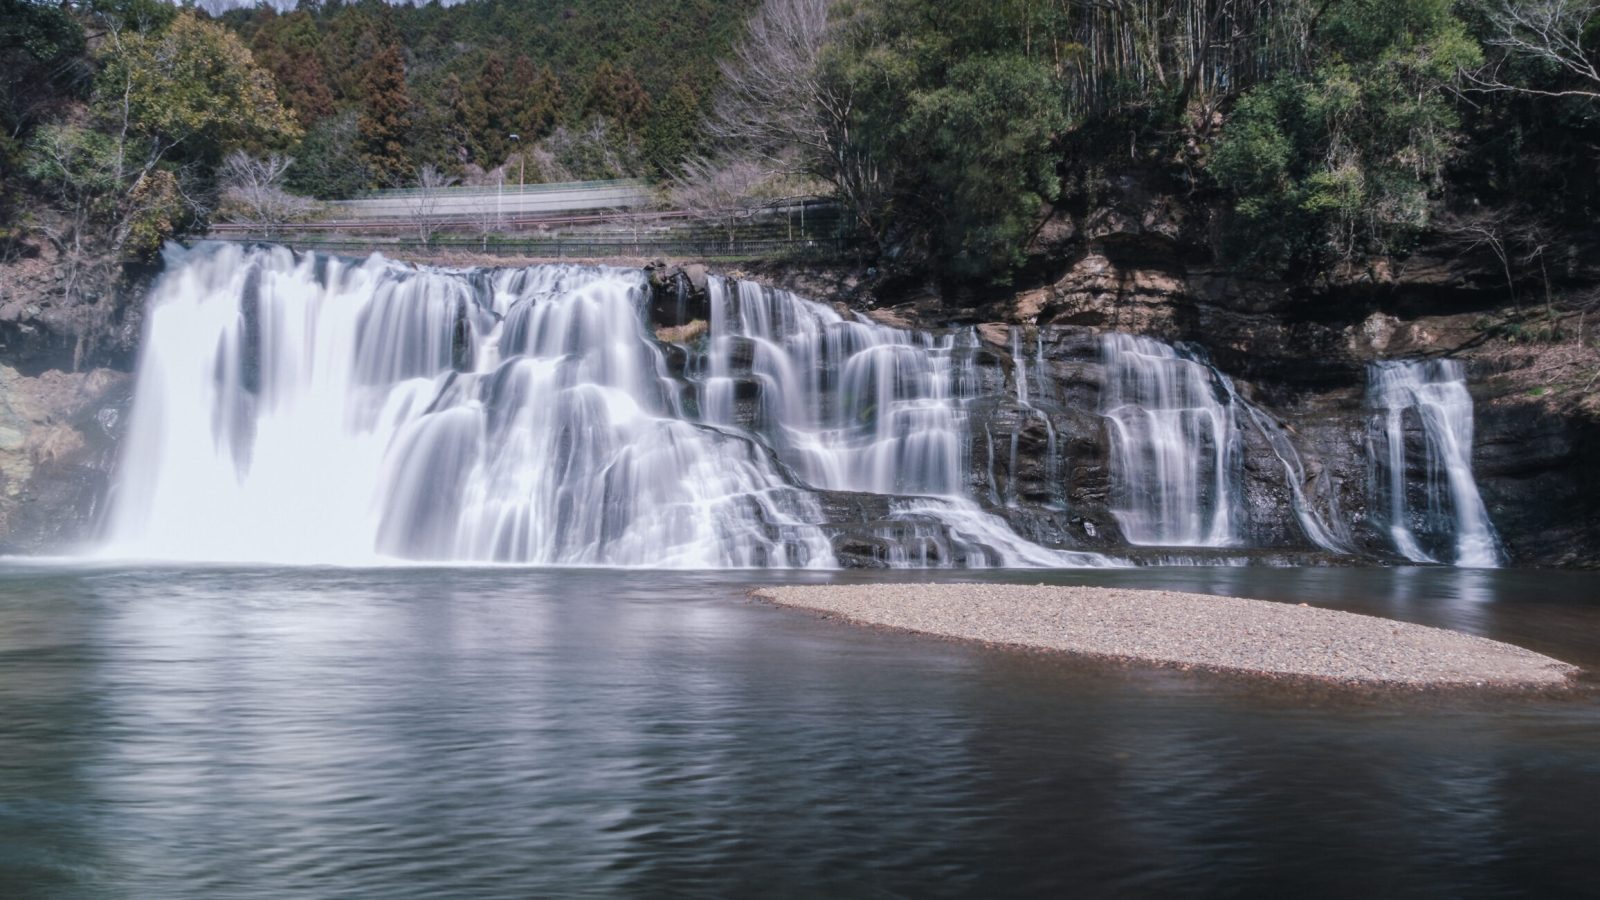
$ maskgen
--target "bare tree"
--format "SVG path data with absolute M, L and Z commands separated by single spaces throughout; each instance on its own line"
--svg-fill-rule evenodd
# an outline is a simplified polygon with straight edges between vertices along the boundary
M 444 223 L 440 208 L 446 190 L 456 182 L 456 178 L 447 175 L 431 164 L 426 164 L 419 170 L 410 210 L 412 224 L 417 230 L 422 243 L 427 244 Z
M 730 249 L 735 245 L 739 225 L 766 205 L 759 195 L 760 188 L 773 174 L 759 162 L 745 158 L 719 158 L 694 157 L 684 162 L 673 180 L 671 195 L 673 204 L 697 220 L 713 225 L 727 235 Z
M 502 166 L 486 171 L 469 169 L 468 185 L 479 189 L 479 195 L 475 200 L 472 216 L 472 222 L 480 237 L 482 250 L 487 251 L 487 238 L 504 230 L 503 201 L 503 191 L 507 167 Z
M 1483 211 L 1441 222 L 1441 233 L 1463 256 L 1483 248 L 1491 252 L 1497 261 L 1506 284 L 1510 301 L 1519 308 L 1524 305 L 1517 284 L 1532 280 L 1536 265 L 1547 317 L 1554 321 L 1554 294 L 1549 272 L 1548 252 L 1555 244 L 1555 232 L 1541 221 L 1536 210 L 1525 205 Z
M 876 165 L 855 144 L 851 118 L 854 100 L 846 88 L 826 78 L 821 65 L 823 49 L 831 35 L 830 14 L 834 0 L 767 0 L 747 25 L 747 33 L 721 68 L 724 83 L 706 130 L 737 153 L 760 157 L 775 171 L 818 176 L 831 183 L 854 217 L 870 232 L 875 233 L 876 213 L 884 191 Z
M 633 178 L 638 176 L 640 169 L 640 152 L 637 142 L 605 116 L 594 115 L 578 128 L 558 127 L 531 150 L 529 161 L 545 180 L 552 180 Z
M 1600 70 L 1584 47 L 1584 37 L 1600 13 L 1600 0 L 1482 0 L 1481 5 L 1490 32 L 1484 44 L 1504 50 L 1506 55 L 1477 71 L 1465 73 L 1470 89 L 1488 92 L 1511 92 L 1554 97 L 1570 96 L 1600 99 Z M 1554 90 L 1540 89 L 1511 82 L 1501 74 L 1506 58 L 1520 57 L 1541 62 L 1571 79 L 1573 86 Z
M 643 236 L 648 232 L 660 230 L 661 211 L 673 205 L 672 198 L 676 185 L 670 182 L 659 189 L 652 191 L 647 201 L 642 204 L 611 207 L 605 210 L 605 214 L 613 227 L 630 234 L 635 255 L 641 254 Z
M 275 236 L 284 226 L 307 218 L 314 209 L 313 201 L 290 193 L 282 187 L 283 178 L 294 162 L 294 157 L 273 153 L 257 159 L 242 151 L 235 151 L 224 159 L 219 175 L 222 188 L 220 212 L 227 220 L 251 226 L 269 237 Z
M 793 145 L 825 148 L 831 140 L 826 121 L 818 117 L 831 99 L 823 86 L 819 64 L 821 51 L 828 37 L 827 13 L 831 0 L 767 0 L 748 24 L 744 38 L 720 67 L 725 83 L 709 127 L 714 136 L 770 151 Z

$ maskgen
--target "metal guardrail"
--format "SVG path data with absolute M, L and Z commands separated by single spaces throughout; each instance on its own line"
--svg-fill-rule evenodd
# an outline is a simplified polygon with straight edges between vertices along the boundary
M 388 196 L 357 200 L 328 202 L 324 206 L 333 217 L 350 219 L 404 221 L 414 219 L 422 209 L 431 218 L 471 219 L 485 217 L 555 215 L 580 211 L 632 209 L 649 205 L 654 199 L 646 189 L 627 186 L 608 186 L 603 188 L 534 192 L 440 192 L 425 198 L 418 196 Z
M 675 227 L 675 223 L 696 218 L 693 214 L 679 210 L 635 211 L 598 211 L 563 214 L 506 215 L 499 217 L 496 229 L 518 231 L 529 229 L 594 228 L 622 225 L 628 230 L 657 227 Z M 774 226 L 814 233 L 818 227 L 837 233 L 842 213 L 835 201 L 817 198 L 805 200 L 759 212 L 749 222 L 786 221 L 788 226 Z M 413 223 L 403 220 L 359 219 L 330 219 L 293 223 L 281 230 L 292 233 L 337 231 L 396 233 L 416 228 Z M 435 223 L 443 230 L 453 230 L 460 226 L 476 231 L 483 223 L 483 216 L 435 216 Z M 240 222 L 213 222 L 210 227 L 211 234 L 221 236 L 231 233 L 257 234 L 258 225 Z
M 837 259 L 847 255 L 852 245 L 844 238 L 737 238 L 733 240 L 701 238 L 640 238 L 588 236 L 558 236 L 533 240 L 462 240 L 455 236 L 441 237 L 425 242 L 418 240 L 366 240 L 333 237 L 324 238 L 244 236 L 228 235 L 209 239 L 243 243 L 271 242 L 298 250 L 338 253 L 363 253 L 391 251 L 456 252 L 481 255 L 547 258 L 685 257 L 710 259 L 725 258 L 784 258 Z
M 608 180 L 528 184 L 517 186 L 508 183 L 497 186 L 457 186 L 433 189 L 432 193 L 441 196 L 486 196 L 502 194 L 507 196 L 574 191 L 590 191 L 616 189 L 633 189 L 647 191 L 651 190 L 651 183 L 643 179 L 616 179 Z M 424 190 L 416 188 L 390 188 L 365 192 L 354 197 L 352 201 L 411 198 L 420 195 Z

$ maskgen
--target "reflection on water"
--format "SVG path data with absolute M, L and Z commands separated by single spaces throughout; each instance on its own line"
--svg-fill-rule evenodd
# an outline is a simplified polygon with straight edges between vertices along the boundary
M 726 575 L 592 572 L 10 569 L 0 576 L 0 897 L 422 897 L 1030 894 L 1336 896 L 1580 895 L 1600 873 L 1592 852 L 1600 815 L 1600 718 L 1591 689 L 1556 699 L 1346 695 L 1159 670 L 1114 668 L 856 628 L 743 600 L 747 583 Z M 1508 639 L 1600 669 L 1600 606 L 1591 600 L 1595 576 L 1487 571 L 1186 569 L 1016 575 L 1012 577 L 1180 588 L 1338 606 Z

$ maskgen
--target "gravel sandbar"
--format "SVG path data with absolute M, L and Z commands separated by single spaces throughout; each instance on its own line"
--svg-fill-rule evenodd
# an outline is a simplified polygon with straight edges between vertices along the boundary
M 1176 592 L 1103 588 L 972 584 L 873 584 L 769 587 L 753 591 L 753 596 L 784 606 L 815 610 L 855 622 L 967 640 L 1161 664 L 1372 685 L 1437 686 L 1557 686 L 1567 684 L 1578 668 L 1530 650 L 1453 631 L 1301 605 Z

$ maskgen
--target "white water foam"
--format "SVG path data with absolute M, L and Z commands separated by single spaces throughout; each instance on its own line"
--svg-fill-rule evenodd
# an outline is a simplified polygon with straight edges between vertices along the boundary
M 1474 425 L 1472 398 L 1467 390 L 1465 367 L 1457 360 L 1380 361 L 1369 366 L 1368 406 L 1372 409 L 1373 508 L 1386 514 L 1388 532 L 1398 553 L 1415 562 L 1452 562 L 1457 566 L 1482 568 L 1499 566 L 1502 556 L 1497 538 L 1477 486 L 1471 467 Z M 1414 507 L 1408 494 L 1407 419 L 1420 423 L 1425 474 L 1421 483 L 1422 503 Z
M 683 410 L 683 389 L 646 324 L 648 284 L 642 271 L 560 265 L 511 270 L 450 270 L 295 254 L 285 249 L 204 245 L 168 250 L 167 273 L 152 293 L 130 427 L 115 484 L 102 556 L 115 558 L 351 565 L 421 562 L 700 568 L 836 566 L 819 490 L 891 494 L 891 516 L 933 523 L 943 544 L 935 562 L 1021 566 L 1103 564 L 1098 555 L 1052 551 L 1025 540 L 966 496 L 966 400 L 973 392 L 970 354 L 956 352 L 972 335 L 933 337 L 846 319 L 826 306 L 751 285 L 712 284 L 717 303 L 696 416 Z M 758 422 L 735 422 L 734 369 L 742 367 L 761 385 Z M 889 552 L 891 564 L 918 565 L 927 552 Z M 736 361 L 735 342 L 750 352 Z

